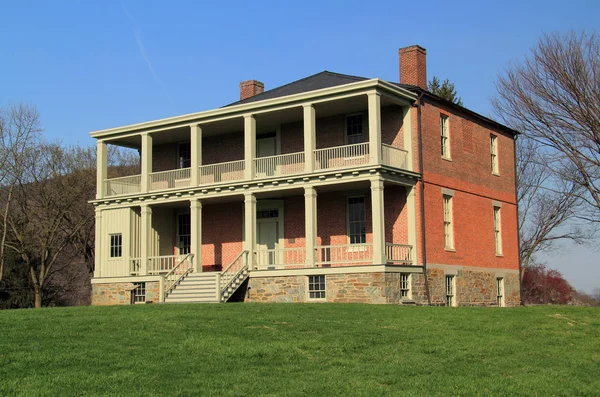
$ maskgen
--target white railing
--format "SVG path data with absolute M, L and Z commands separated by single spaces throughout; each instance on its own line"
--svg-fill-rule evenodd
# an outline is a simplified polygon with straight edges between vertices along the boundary
M 387 262 L 398 263 L 412 263 L 412 245 L 389 243 L 385 243 L 385 250 Z
M 329 265 L 355 263 L 364 263 L 368 264 L 372 262 L 373 254 L 372 244 L 368 243 L 362 244 L 331 245 L 325 246 L 317 246 L 317 257 L 316 261 L 317 265 Z
M 304 151 L 295 153 L 280 155 L 264 157 L 254 159 L 255 169 L 255 177 L 259 178 L 264 177 L 288 175 L 300 173 L 304 171 Z
M 105 195 L 110 196 L 139 193 L 141 190 L 141 175 L 134 175 L 130 176 L 108 179 L 105 180 Z
M 163 190 L 167 189 L 176 188 L 186 187 L 190 186 L 190 168 L 183 168 L 179 169 L 158 172 L 150 173 L 151 189 L 152 191 L 159 190 Z
M 382 160 L 383 164 L 397 168 L 406 169 L 408 151 L 386 144 L 382 144 Z
M 239 161 L 226 162 L 200 166 L 200 170 L 201 184 L 209 184 L 223 182 L 236 181 L 244 179 L 244 168 L 245 160 L 237 160 Z
M 258 249 L 254 252 L 254 266 L 261 269 L 273 267 L 285 267 L 287 268 L 302 267 L 306 266 L 306 248 L 304 247 L 292 248 Z
M 335 147 L 315 150 L 315 170 L 323 170 L 348 167 L 369 164 L 369 144 L 368 143 L 362 143 Z
M 189 254 L 184 255 L 173 255 L 157 256 L 149 257 L 148 270 L 147 268 L 148 274 L 159 274 L 168 272 L 174 268 L 181 260 L 189 256 Z
M 193 254 L 188 254 L 181 257 L 175 264 L 169 272 L 163 276 L 163 298 L 178 284 L 180 280 L 193 270 Z
M 140 275 L 141 269 L 141 258 L 130 258 L 129 261 L 129 269 L 130 275 Z
M 223 294 L 227 289 L 241 273 L 248 269 L 248 251 L 243 251 L 221 272 L 220 281 L 220 286 L 221 294 Z

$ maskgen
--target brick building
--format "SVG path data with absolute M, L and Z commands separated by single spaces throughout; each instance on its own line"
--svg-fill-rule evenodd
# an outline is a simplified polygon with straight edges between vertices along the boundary
M 471 111 L 439 98 L 427 91 L 426 50 L 418 46 L 399 49 L 400 83 L 339 74 L 326 71 L 265 92 L 262 82 L 251 80 L 240 83 L 240 101 L 218 109 L 90 133 L 97 140 L 98 162 L 96 212 L 96 260 L 92 297 L 93 304 L 124 304 L 148 301 L 174 301 L 343 302 L 507 306 L 519 303 L 517 217 L 515 183 L 515 131 Z M 107 144 L 140 149 L 142 171 L 137 175 L 107 179 Z

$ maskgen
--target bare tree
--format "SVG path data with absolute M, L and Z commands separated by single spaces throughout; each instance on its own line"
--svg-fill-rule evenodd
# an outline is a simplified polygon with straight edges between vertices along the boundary
M 564 35 L 556 33 L 543 36 L 524 63 L 512 65 L 497 83 L 498 95 L 493 101 L 494 110 L 506 124 L 522 132 L 539 145 L 537 149 L 542 158 L 542 162 L 552 173 L 556 180 L 562 181 L 566 186 L 575 188 L 572 192 L 583 204 L 575 216 L 587 222 L 600 223 L 600 35 L 593 33 L 572 33 Z

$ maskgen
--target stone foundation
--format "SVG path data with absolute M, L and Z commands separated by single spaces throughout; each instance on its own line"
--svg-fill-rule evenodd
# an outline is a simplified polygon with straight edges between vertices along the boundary
M 131 297 L 133 284 L 132 282 L 118 282 L 114 283 L 98 283 L 92 284 L 92 289 L 91 304 L 95 306 L 120 305 L 129 305 L 132 301 Z M 158 303 L 160 299 L 160 283 L 156 281 L 152 282 L 145 281 L 146 293 L 146 302 Z

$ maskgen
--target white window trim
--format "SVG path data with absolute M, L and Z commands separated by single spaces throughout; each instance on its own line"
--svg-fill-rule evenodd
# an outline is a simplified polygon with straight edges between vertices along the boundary
M 109 233 L 109 237 L 108 241 L 109 245 L 109 254 L 108 256 L 109 260 L 113 260 L 119 258 L 123 258 L 123 250 L 124 246 L 123 244 L 124 240 L 123 237 L 123 233 Z M 120 251 L 120 255 L 116 256 L 112 256 L 113 250 L 112 237 L 114 236 L 120 236 L 121 238 Z M 117 247 L 116 244 L 115 247 Z
M 444 246 L 445 250 L 451 251 L 455 251 L 454 227 L 453 212 L 453 196 L 449 194 L 443 193 L 442 198 L 443 219 L 444 239 Z M 446 215 L 446 202 L 448 205 L 448 214 L 449 220 L 447 220 Z M 446 230 L 447 224 L 449 229 L 448 236 L 448 240 L 446 237 L 447 233 Z
M 440 116 L 440 145 L 441 145 L 440 149 L 442 149 L 444 153 L 441 154 L 441 158 L 447 160 L 451 160 L 451 140 L 449 124 L 449 116 L 445 114 L 441 113 Z M 442 144 L 441 139 L 443 137 L 445 138 L 444 143 L 446 144 Z M 445 136 L 444 134 L 445 131 Z M 445 124 L 444 123 L 445 120 Z M 445 129 L 444 128 L 445 125 Z
M 491 162 L 492 174 L 498 176 L 500 175 L 499 159 L 498 136 L 490 133 L 490 158 Z
M 412 290 L 411 285 L 412 281 L 412 277 L 411 273 L 400 273 L 400 278 L 399 282 L 400 282 L 399 288 L 400 292 L 400 299 L 403 300 L 411 300 L 412 298 Z M 406 289 L 402 289 L 402 277 L 406 277 Z M 407 295 L 406 296 L 402 296 L 402 290 L 406 290 Z
M 147 293 L 146 286 L 146 282 L 137 282 L 132 284 L 136 285 L 135 286 L 135 288 L 131 290 L 132 298 L 132 303 L 135 304 L 145 304 L 146 302 L 146 297 Z M 137 289 L 141 287 L 143 284 L 143 292 L 145 293 L 138 295 L 136 293 Z M 141 301 L 137 301 L 135 300 L 136 296 L 138 296 L 142 298 L 142 300 Z
M 363 130 L 362 132 L 363 138 L 363 143 L 368 143 L 368 120 L 365 118 L 367 117 L 365 112 L 355 112 L 357 113 L 352 113 L 344 115 L 344 144 L 349 146 L 348 139 L 348 118 L 354 116 L 358 116 L 358 115 L 362 116 L 363 125 L 362 123 Z M 349 158 L 354 158 L 353 156 Z
M 312 302 L 317 301 L 321 301 L 323 302 L 327 300 L 327 279 L 326 275 L 322 274 L 319 274 L 315 275 L 310 275 L 306 276 L 306 300 Z M 322 291 L 311 291 L 310 288 L 310 277 L 323 277 L 324 285 L 324 290 Z M 311 298 L 310 295 L 311 292 L 324 292 L 324 297 L 322 298 Z
M 445 294 L 444 294 L 446 305 L 451 307 L 455 307 L 457 306 L 457 302 L 456 295 L 457 294 L 456 287 L 456 275 L 454 274 L 445 274 L 444 277 L 444 286 Z M 450 301 L 450 304 L 448 304 L 448 289 L 447 287 L 448 283 L 448 279 L 451 279 L 451 283 L 452 293 Z
M 493 212 L 494 234 L 495 252 L 497 256 L 503 256 L 502 243 L 502 225 L 501 206 L 493 205 Z
M 366 230 L 367 224 L 367 200 L 365 195 L 353 195 L 349 196 L 346 196 L 345 201 L 346 199 L 346 232 L 347 240 L 348 252 L 354 252 L 365 251 L 368 249 L 367 244 L 367 234 Z M 349 208 L 349 200 L 353 198 L 363 198 L 364 202 L 365 231 L 365 243 L 360 243 L 352 244 L 351 241 L 350 231 Z
M 181 237 L 180 232 L 180 216 L 186 214 L 190 216 L 190 254 L 191 252 L 191 240 L 192 236 L 191 223 L 191 213 L 188 211 L 185 211 L 181 212 L 177 212 L 176 215 L 176 242 L 177 254 L 179 255 L 184 255 L 182 254 L 181 254 L 180 237 Z
M 504 277 L 496 277 L 497 297 L 497 302 L 499 307 L 505 307 L 506 303 L 505 302 L 505 281 Z

